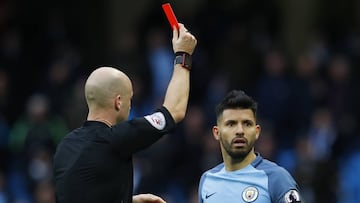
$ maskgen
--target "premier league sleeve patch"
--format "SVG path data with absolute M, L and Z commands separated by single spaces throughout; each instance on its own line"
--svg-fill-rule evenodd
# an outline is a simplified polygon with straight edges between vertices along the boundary
M 144 118 L 154 127 L 159 130 L 163 130 L 164 129 L 166 125 L 166 121 L 164 116 L 163 113 L 159 112 L 156 112 L 156 113 L 149 115 L 145 116 Z
M 285 202 L 288 203 L 299 203 L 301 202 L 299 193 L 297 192 L 299 191 L 293 190 L 289 190 L 285 195 Z

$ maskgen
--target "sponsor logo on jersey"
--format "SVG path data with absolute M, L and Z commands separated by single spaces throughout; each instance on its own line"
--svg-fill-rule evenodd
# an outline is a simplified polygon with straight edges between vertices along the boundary
M 150 115 L 145 116 L 144 118 L 153 126 L 157 129 L 159 130 L 163 130 L 165 128 L 166 122 L 165 118 L 163 114 L 164 113 L 158 112 L 155 113 Z
M 250 187 L 245 188 L 243 192 L 242 193 L 242 197 L 245 202 L 252 202 L 256 200 L 258 196 L 259 193 L 258 192 L 257 188 L 255 187 L 250 186 Z
M 288 203 L 299 203 L 300 201 L 300 196 L 298 192 L 299 191 L 293 190 L 289 190 L 285 195 L 285 202 Z

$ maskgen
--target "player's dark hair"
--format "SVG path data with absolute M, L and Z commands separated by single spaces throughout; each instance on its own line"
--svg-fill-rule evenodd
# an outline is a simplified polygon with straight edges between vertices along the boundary
M 216 118 L 220 117 L 224 110 L 229 109 L 251 109 L 254 114 L 255 118 L 256 118 L 257 107 L 257 103 L 249 96 L 243 91 L 239 90 L 231 90 L 225 97 L 215 108 Z

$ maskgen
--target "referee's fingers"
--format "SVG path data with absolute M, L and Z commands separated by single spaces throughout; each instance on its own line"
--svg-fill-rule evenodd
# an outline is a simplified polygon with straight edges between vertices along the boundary
M 179 37 L 179 31 L 176 27 L 175 25 L 173 28 L 173 38 L 172 39 L 173 43 L 176 42 Z

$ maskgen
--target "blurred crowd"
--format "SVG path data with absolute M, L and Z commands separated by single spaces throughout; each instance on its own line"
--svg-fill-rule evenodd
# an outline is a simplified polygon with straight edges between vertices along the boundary
M 359 69 L 360 49 L 359 20 L 350 12 L 329 12 L 331 16 L 322 16 L 322 26 L 314 27 L 300 48 L 291 46 L 285 39 L 287 27 L 283 25 L 285 16 L 276 1 L 269 1 L 260 5 L 251 1 L 230 1 L 221 5 L 214 1 L 200 1 L 193 9 L 185 10 L 193 4 L 183 2 L 179 5 L 177 14 L 199 41 L 193 57 L 190 100 L 186 117 L 173 134 L 168 135 L 149 148 L 137 154 L 134 158 L 135 193 L 153 193 L 161 196 L 171 203 L 197 203 L 197 186 L 201 173 L 222 161 L 219 145 L 212 136 L 211 129 L 215 122 L 214 106 L 230 89 L 242 89 L 259 103 L 258 120 L 263 129 L 255 149 L 263 156 L 288 169 L 298 182 L 305 202 L 348 203 L 360 203 L 360 130 L 359 126 L 360 112 Z M 173 57 L 170 28 L 160 9 L 160 0 L 149 4 L 131 29 L 123 28 L 126 32 L 120 42 L 120 49 L 111 49 L 111 43 L 106 39 L 106 32 L 94 40 L 85 28 L 103 29 L 102 17 L 92 24 L 82 17 L 88 26 L 81 25 L 74 31 L 65 12 L 66 6 L 55 5 L 36 9 L 30 2 L 0 0 L 0 203 L 55 203 L 52 170 L 52 158 L 56 146 L 66 133 L 82 124 L 88 114 L 83 89 L 87 74 L 99 66 L 114 66 L 129 74 L 134 86 L 134 93 L 130 118 L 147 114 L 160 104 L 172 72 Z M 347 13 L 342 17 L 355 20 L 342 24 L 333 20 Z M 356 1 L 347 1 L 347 8 L 356 5 Z

